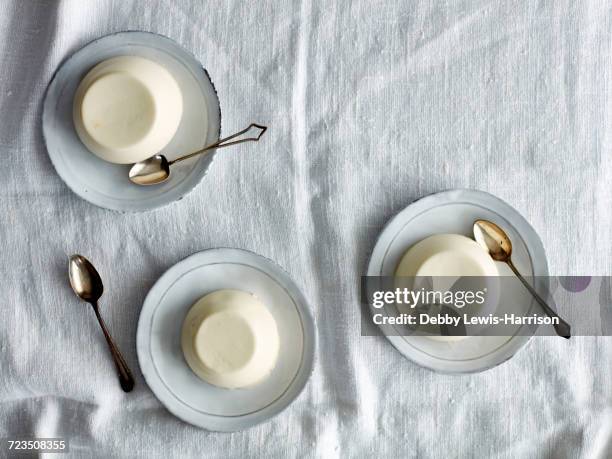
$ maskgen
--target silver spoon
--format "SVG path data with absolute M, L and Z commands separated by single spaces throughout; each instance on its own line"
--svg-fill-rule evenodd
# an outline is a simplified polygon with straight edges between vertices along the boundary
M 475 239 L 491 256 L 494 260 L 506 263 L 526 288 L 545 311 L 550 318 L 559 318 L 559 323 L 554 325 L 555 330 L 559 336 L 569 339 L 571 335 L 570 325 L 566 322 L 549 306 L 523 277 L 511 261 L 512 245 L 510 240 L 506 233 L 498 225 L 486 220 L 477 220 L 473 226 L 473 231 Z
M 120 385 L 125 392 L 130 392 L 134 386 L 134 379 L 128 366 L 110 335 L 102 318 L 99 312 L 98 301 L 103 293 L 103 284 L 99 274 L 91 263 L 84 257 L 80 255 L 72 255 L 69 260 L 69 273 L 70 283 L 76 295 L 84 301 L 90 303 L 93 308 L 109 347 L 119 375 Z
M 202 149 L 170 161 L 163 155 L 156 155 L 152 157 L 134 164 L 129 172 L 129 179 L 134 183 L 140 185 L 153 185 L 161 183 L 167 180 L 170 175 L 170 166 L 176 163 L 196 156 L 216 148 L 221 148 L 249 141 L 258 141 L 267 129 L 267 127 L 252 123 L 247 128 L 208 146 Z M 260 132 L 254 137 L 249 137 L 239 140 L 229 141 L 246 133 L 253 128 L 259 129 Z

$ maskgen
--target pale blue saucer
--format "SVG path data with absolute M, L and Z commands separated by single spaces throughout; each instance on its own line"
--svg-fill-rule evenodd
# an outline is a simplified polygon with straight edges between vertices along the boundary
M 120 55 L 135 55 L 151 59 L 167 68 L 173 75 L 182 91 L 184 111 L 180 125 L 173 139 L 161 152 L 170 159 L 201 148 L 219 139 L 221 118 L 218 98 L 208 74 L 194 56 L 173 41 L 160 35 L 146 32 L 122 32 L 103 37 L 88 44 L 64 61 L 56 72 L 47 89 L 44 102 L 42 124 L 44 137 L 49 156 L 57 172 L 67 185 L 80 197 L 100 207 L 120 211 L 145 211 L 157 208 L 179 200 L 189 192 L 202 180 L 214 158 L 214 152 L 179 164 L 174 168 L 171 178 L 163 184 L 147 187 L 137 186 L 128 180 L 129 166 L 105 162 L 86 149 L 74 130 L 72 114 L 74 93 L 79 83 L 86 73 L 100 61 Z
M 267 259 L 251 252 L 237 249 L 219 248 L 196 253 L 170 268 L 157 282 L 146 297 L 139 319 L 137 335 L 137 351 L 141 370 L 150 388 L 169 411 L 184 421 L 205 429 L 215 431 L 233 431 L 242 430 L 267 420 L 287 407 L 300 393 L 306 384 L 312 371 L 316 345 L 316 336 L 314 320 L 305 298 L 295 284 L 279 266 Z M 219 289 L 238 289 L 254 294 L 265 304 L 275 319 L 279 333 L 280 349 L 278 360 L 271 374 L 262 382 L 250 387 L 239 389 L 223 389 L 207 383 L 194 374 L 186 362 L 181 349 L 180 337 L 183 321 L 192 305 L 203 296 Z
M 398 263 L 405 251 L 417 242 L 434 234 L 454 233 L 472 237 L 472 229 L 475 219 L 486 219 L 498 224 L 508 233 L 513 245 L 512 259 L 519 270 L 526 276 L 537 276 L 536 289 L 541 293 L 546 292 L 548 271 L 546 255 L 541 240 L 531 225 L 511 205 L 488 193 L 476 190 L 460 189 L 436 193 L 415 201 L 391 219 L 380 234 L 369 261 L 367 276 L 393 276 Z M 437 341 L 424 336 L 403 336 L 391 327 L 382 325 L 380 330 L 402 355 L 419 365 L 432 370 L 445 373 L 469 373 L 483 371 L 505 362 L 530 341 L 531 336 L 523 331 L 512 336 L 472 336 L 460 341 L 451 342 Z M 524 309 L 529 310 L 535 306 L 535 301 L 525 292 Z M 505 264 L 497 263 L 500 275 L 514 275 Z M 377 314 L 378 310 L 371 308 L 372 314 Z

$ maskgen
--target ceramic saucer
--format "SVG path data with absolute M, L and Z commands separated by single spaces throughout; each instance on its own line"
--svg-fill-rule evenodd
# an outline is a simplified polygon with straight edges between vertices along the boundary
M 386 226 L 380 235 L 371 256 L 367 276 L 393 276 L 399 261 L 406 250 L 417 242 L 433 234 L 454 233 L 472 237 L 472 226 L 476 219 L 487 219 L 496 223 L 506 230 L 513 243 L 512 259 L 519 270 L 526 276 L 548 276 L 547 262 L 543 246 L 534 229 L 514 208 L 493 195 L 478 190 L 453 190 L 430 195 L 414 202 L 392 219 Z M 529 341 L 531 336 L 475 336 L 456 342 L 436 341 L 423 336 L 397 336 L 381 327 L 383 332 L 389 340 L 405 357 L 422 366 L 437 371 L 449 373 L 463 373 L 483 371 L 507 360 Z M 525 313 L 536 305 L 530 297 L 525 296 Z M 497 263 L 501 275 L 512 275 L 511 271 L 503 264 Z M 541 292 L 548 288 L 539 277 L 535 288 Z
M 103 37 L 90 43 L 65 60 L 56 72 L 47 89 L 43 110 L 43 133 L 48 153 L 57 172 L 67 185 L 80 197 L 100 207 L 120 211 L 144 211 L 163 206 L 180 199 L 189 192 L 201 181 L 213 160 L 214 152 L 176 165 L 169 180 L 161 185 L 143 187 L 131 183 L 128 178 L 129 165 L 121 165 L 105 162 L 89 151 L 79 139 L 74 129 L 72 112 L 74 94 L 80 81 L 89 70 L 103 60 L 122 55 L 132 55 L 147 58 L 164 66 L 175 77 L 183 96 L 183 116 L 175 136 L 160 153 L 171 159 L 203 147 L 218 140 L 220 133 L 220 114 L 219 103 L 214 87 L 207 73 L 192 55 L 172 40 L 156 34 L 144 32 L 122 32 Z
M 137 351 L 141 370 L 149 386 L 158 398 L 174 415 L 191 424 L 213 431 L 235 431 L 244 429 L 267 420 L 287 407 L 299 394 L 304 387 L 312 371 L 316 342 L 315 324 L 305 298 L 284 271 L 271 261 L 248 251 L 233 249 L 212 249 L 194 254 L 169 269 L 157 282 L 146 297 L 139 319 L 137 337 Z M 280 352 L 276 365 L 269 376 L 260 383 L 243 389 L 224 389 L 207 383 L 195 375 L 185 361 L 181 348 L 181 328 L 186 315 L 194 303 L 204 295 L 220 289 L 237 289 L 252 293 L 268 307 L 277 324 L 280 342 Z

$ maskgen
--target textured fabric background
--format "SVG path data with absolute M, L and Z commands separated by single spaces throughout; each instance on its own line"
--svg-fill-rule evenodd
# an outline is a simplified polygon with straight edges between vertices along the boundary
M 612 2 L 605 0 L 480 1 L 387 1 L 294 2 L 75 0 L 54 1 L 6 0 L 0 3 L 0 277 L 4 293 L 0 301 L 0 436 L 69 437 L 72 456 L 197 457 L 372 457 L 606 457 L 605 446 L 612 439 L 612 342 L 609 338 L 535 339 L 511 361 L 482 374 L 459 376 L 438 375 L 409 363 L 381 337 L 360 337 L 358 281 L 381 226 L 395 213 L 423 194 L 459 187 L 479 188 L 495 194 L 520 210 L 542 236 L 552 274 L 612 274 L 612 185 Z M 209 71 L 219 93 L 225 135 L 255 119 L 272 127 L 261 144 L 220 153 L 203 183 L 185 199 L 154 213 L 122 215 L 94 207 L 73 195 L 54 172 L 41 138 L 41 103 L 45 88 L 59 62 L 88 42 L 110 32 L 133 29 L 154 31 L 171 37 L 195 54 Z M 247 248 L 273 259 L 289 271 L 311 301 L 318 323 L 320 346 L 317 365 L 307 389 L 291 407 L 269 423 L 235 434 L 206 433 L 176 419 L 161 406 L 143 381 L 136 359 L 135 337 L 138 314 L 147 290 L 168 267 L 195 251 L 218 246 Z M 66 279 L 67 254 L 84 253 L 98 265 L 107 285 L 101 311 L 137 377 L 137 389 L 128 396 L 121 391 L 92 310 L 76 301 Z

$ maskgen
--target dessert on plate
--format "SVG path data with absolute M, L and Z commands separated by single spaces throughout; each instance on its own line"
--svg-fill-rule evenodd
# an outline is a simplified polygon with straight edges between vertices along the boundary
M 264 304 L 251 294 L 240 290 L 224 289 L 207 294 L 194 304 L 187 314 L 182 328 L 181 341 L 182 350 L 188 365 L 197 376 L 209 383 L 223 388 L 232 389 L 248 387 L 258 383 L 265 379 L 275 367 L 279 352 L 279 336 L 275 319 Z
M 450 291 L 458 280 L 463 277 L 475 277 L 474 284 L 479 285 L 482 289 L 487 288 L 490 294 L 486 304 L 493 304 L 496 290 L 489 288 L 492 284 L 484 278 L 499 275 L 497 267 L 492 258 L 474 240 L 459 234 L 436 234 L 421 240 L 409 248 L 402 256 L 395 271 L 395 277 L 402 278 L 402 282 L 410 288 L 417 288 L 417 282 L 425 277 L 430 278 L 432 283 L 431 287 L 433 291 L 442 292 Z M 430 334 L 428 338 L 445 341 L 458 341 L 468 338 L 468 336 L 437 336 Z M 405 305 L 398 305 L 399 312 L 404 313 L 415 314 L 418 312 Z M 428 333 L 436 333 L 440 330 L 430 326 L 420 327 Z M 477 314 L 481 312 L 479 308 L 472 306 L 468 309 L 470 314 Z
M 181 121 L 183 110 L 183 99 L 180 88 L 172 74 L 161 65 L 149 59 L 136 56 L 118 56 L 103 61 L 92 68 L 81 81 L 76 91 L 73 106 L 73 120 L 76 132 L 87 149 L 102 159 L 111 163 L 126 164 L 139 162 L 160 152 L 173 138 Z

